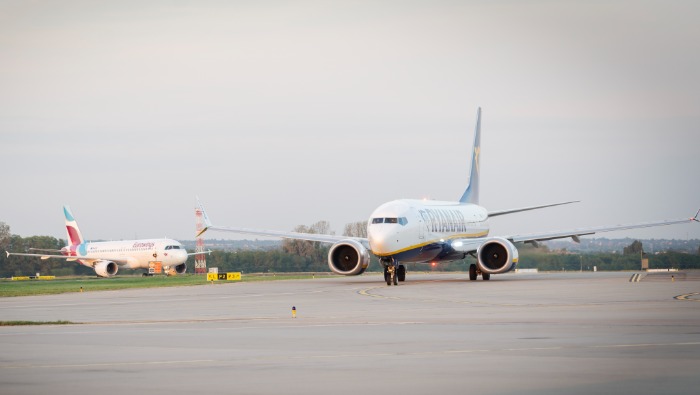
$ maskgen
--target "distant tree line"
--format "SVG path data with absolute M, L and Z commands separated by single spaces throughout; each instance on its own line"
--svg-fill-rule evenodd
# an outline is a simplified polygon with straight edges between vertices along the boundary
M 326 261 L 330 245 L 325 243 L 286 239 L 280 249 L 257 251 L 244 250 L 234 251 L 214 251 L 206 257 L 208 267 L 217 267 L 220 272 L 237 271 L 248 273 L 283 272 L 331 272 Z M 12 256 L 8 258 L 4 251 L 19 252 L 32 252 L 30 248 L 54 250 L 53 254 L 59 254 L 58 250 L 66 245 L 66 241 L 49 236 L 33 236 L 24 238 L 10 233 L 10 227 L 3 222 L 0 222 L 0 248 L 3 252 L 0 258 L 0 278 L 32 275 L 36 274 L 65 276 L 70 275 L 94 275 L 94 270 L 74 262 L 69 262 L 63 259 L 49 259 L 43 260 L 38 257 Z M 310 226 L 299 225 L 293 231 L 320 234 L 332 234 L 328 221 L 320 221 Z M 366 221 L 346 225 L 346 236 L 364 237 L 362 229 L 364 226 L 366 236 Z M 374 257 L 369 270 L 379 271 L 379 265 Z M 192 274 L 194 262 L 192 257 L 188 262 L 188 272 Z M 138 273 L 138 271 L 125 270 L 122 274 L 131 273 Z
M 606 253 L 584 254 L 540 253 L 529 252 L 521 254 L 518 268 L 536 268 L 541 271 L 591 271 L 595 268 L 599 271 L 641 270 L 641 260 L 639 255 L 625 255 Z M 650 269 L 667 269 L 671 268 L 684 269 L 700 269 L 700 256 L 696 255 L 671 251 L 648 256 Z
M 10 233 L 10 227 L 3 222 L 0 222 L 0 249 L 2 253 L 0 256 L 0 277 L 24 276 L 33 275 L 37 273 L 44 275 L 71 275 L 94 274 L 92 270 L 75 262 L 67 262 L 63 259 L 49 259 L 43 260 L 38 257 L 12 256 L 8 257 L 4 251 L 19 252 L 42 253 L 38 251 L 31 251 L 28 249 L 33 248 L 49 250 L 55 251 L 46 253 L 59 254 L 58 250 L 66 245 L 64 240 L 55 238 L 50 236 L 32 236 L 24 238 Z
M 628 246 L 623 248 L 623 254 L 601 253 L 571 254 L 565 251 L 553 252 L 533 248 L 529 246 L 520 247 L 520 261 L 518 267 L 523 268 L 536 268 L 541 271 L 554 271 L 563 270 L 567 271 L 580 270 L 590 271 L 594 269 L 605 271 L 641 270 L 641 258 L 649 259 L 649 269 L 700 269 L 700 248 L 696 255 L 671 251 L 649 255 L 644 252 L 643 245 L 639 240 L 635 240 Z
M 321 273 L 330 271 L 327 260 L 330 244 L 295 240 L 286 240 L 280 249 L 264 250 L 214 251 L 206 257 L 208 267 L 217 267 L 220 272 L 237 271 L 246 273 L 301 272 Z M 576 271 L 581 270 L 592 271 L 594 266 L 600 271 L 639 270 L 641 266 L 640 258 L 643 248 L 640 242 L 636 241 L 622 254 L 599 253 L 593 254 L 574 254 L 566 252 L 551 252 L 544 248 L 535 248 L 528 245 L 518 245 L 520 256 L 518 268 L 536 268 L 541 271 Z M 94 275 L 93 270 L 74 262 L 68 262 L 62 259 L 52 259 L 42 260 L 37 257 L 7 256 L 3 253 L 0 257 L 0 277 L 23 276 L 36 274 L 64 276 L 69 275 Z M 15 252 L 25 252 L 32 248 L 58 250 L 65 246 L 65 241 L 48 236 L 33 236 L 24 238 L 10 233 L 10 227 L 0 221 L 0 249 Z M 649 261 L 649 268 L 700 269 L 700 249 L 697 254 L 668 252 L 645 256 Z M 434 265 L 430 264 L 417 264 L 408 266 L 408 271 L 466 271 L 475 258 L 468 256 L 465 260 Z M 296 231 L 321 234 L 330 234 L 330 225 L 325 221 L 320 221 L 310 226 L 297 226 Z M 366 224 L 363 220 L 356 223 L 346 225 L 344 235 L 352 237 L 366 237 Z M 381 267 L 374 256 L 369 268 L 370 271 L 380 271 Z M 188 271 L 192 274 L 194 262 L 190 258 Z

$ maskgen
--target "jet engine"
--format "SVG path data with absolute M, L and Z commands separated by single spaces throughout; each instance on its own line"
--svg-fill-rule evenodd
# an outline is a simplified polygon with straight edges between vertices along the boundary
M 182 263 L 182 264 L 175 266 L 170 266 L 165 268 L 165 272 L 168 276 L 172 275 L 183 274 L 186 272 L 187 268 L 186 263 Z
M 358 275 L 363 273 L 368 267 L 370 260 L 370 255 L 368 250 L 358 241 L 352 239 L 348 239 L 335 243 L 331 248 L 328 255 L 328 261 L 329 267 L 334 273 L 342 275 Z
M 519 257 L 517 249 L 510 241 L 502 238 L 492 238 L 483 243 L 477 250 L 477 258 L 479 270 L 483 273 L 492 274 L 498 274 L 507 272 L 513 269 L 517 264 Z
M 118 271 L 118 266 L 115 262 L 103 260 L 100 260 L 95 263 L 93 267 L 98 277 L 111 277 L 115 275 Z

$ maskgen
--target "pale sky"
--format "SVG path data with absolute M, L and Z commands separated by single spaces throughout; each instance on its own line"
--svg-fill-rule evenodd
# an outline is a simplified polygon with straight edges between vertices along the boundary
M 338 234 L 348 222 L 363 220 L 381 203 L 398 198 L 458 199 L 465 188 L 477 107 L 483 107 L 481 204 L 490 210 L 582 199 L 580 204 L 492 219 L 492 235 L 691 217 L 700 205 L 700 1 L 150 1 L 0 1 L 0 166 L 2 170 L 0 217 L 15 234 L 65 236 L 61 205 L 69 204 L 87 239 L 122 239 L 154 237 L 193 239 L 195 195 L 199 196 L 217 225 L 284 230 L 326 219 Z M 598 237 L 700 238 L 700 224 L 603 234 Z M 215 238 L 241 238 L 230 234 L 212 233 Z

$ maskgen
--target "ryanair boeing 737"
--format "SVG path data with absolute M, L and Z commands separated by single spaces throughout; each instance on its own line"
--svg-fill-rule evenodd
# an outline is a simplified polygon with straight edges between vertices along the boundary
M 119 268 L 132 269 L 149 269 L 150 262 L 159 262 L 165 273 L 170 274 L 183 274 L 186 270 L 186 261 L 189 255 L 182 245 L 177 241 L 169 239 L 149 239 L 101 242 L 86 242 L 81 233 L 69 207 L 64 205 L 64 212 L 68 245 L 60 250 L 43 250 L 47 252 L 56 252 L 62 255 L 53 254 L 12 253 L 5 251 L 8 257 L 12 255 L 40 257 L 42 259 L 64 259 L 68 261 L 76 261 L 85 266 L 92 267 L 98 277 L 111 277 L 117 274 Z
M 332 272 L 342 275 L 360 275 L 368 268 L 371 254 L 375 255 L 384 268 L 385 280 L 389 286 L 405 280 L 406 272 L 404 263 L 436 263 L 463 259 L 468 255 L 475 257 L 477 261 L 469 266 L 469 280 L 476 280 L 479 275 L 486 281 L 493 274 L 505 273 L 514 269 L 518 262 L 518 251 L 513 243 L 520 242 L 530 243 L 536 246 L 541 241 L 570 237 L 578 243 L 580 236 L 612 231 L 677 224 L 698 221 L 699 209 L 694 217 L 643 223 L 585 228 L 521 235 L 490 236 L 488 219 L 492 217 L 571 203 L 567 202 L 497 211 L 490 211 L 479 205 L 479 193 L 481 108 L 478 108 L 469 182 L 465 191 L 458 201 L 409 200 L 405 199 L 390 201 L 376 208 L 367 222 L 367 238 L 341 236 L 214 226 L 209 219 L 200 203 L 206 226 L 199 235 L 209 229 L 229 232 L 331 243 L 327 262 Z

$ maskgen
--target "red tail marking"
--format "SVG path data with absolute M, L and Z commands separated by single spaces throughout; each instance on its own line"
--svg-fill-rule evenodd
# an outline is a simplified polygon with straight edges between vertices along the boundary
M 79 238 L 78 232 L 74 227 L 70 226 L 66 226 L 68 234 L 70 239 L 69 241 L 71 245 L 77 245 L 81 243 L 80 236 Z

